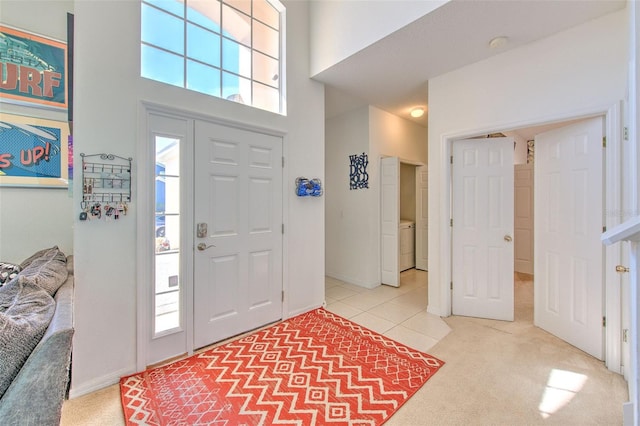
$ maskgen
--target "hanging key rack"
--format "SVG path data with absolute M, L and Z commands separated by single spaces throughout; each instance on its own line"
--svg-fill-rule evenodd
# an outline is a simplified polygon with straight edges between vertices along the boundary
M 81 153 L 82 163 L 82 196 L 80 220 L 97 219 L 117 219 L 126 214 L 128 204 L 131 200 L 131 171 L 132 157 L 126 158 L 111 154 L 88 154 Z

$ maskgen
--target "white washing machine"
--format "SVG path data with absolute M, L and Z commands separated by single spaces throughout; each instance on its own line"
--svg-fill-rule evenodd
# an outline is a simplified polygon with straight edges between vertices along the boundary
M 402 271 L 415 267 L 415 222 L 410 220 L 401 220 L 399 227 L 399 235 L 400 239 L 399 252 L 399 270 Z

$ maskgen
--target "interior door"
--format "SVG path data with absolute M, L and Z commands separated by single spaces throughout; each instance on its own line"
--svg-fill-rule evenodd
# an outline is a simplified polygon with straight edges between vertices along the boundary
M 481 139 L 455 141 L 453 145 L 452 186 L 453 190 L 452 257 L 452 309 L 454 314 L 459 315 L 514 321 L 514 287 L 513 272 L 514 250 L 513 245 L 514 195 L 513 187 L 514 173 L 513 138 L 487 138 Z
M 194 263 L 194 347 L 198 348 L 281 319 L 282 313 L 282 138 L 205 122 L 197 122 L 195 129 L 195 217 L 196 229 Z
M 400 196 L 400 163 L 398 157 L 387 157 L 381 159 L 380 173 L 381 177 L 381 283 L 397 287 L 400 285 L 399 254 Z
M 416 166 L 416 221 L 415 236 L 416 258 L 416 269 L 428 270 L 428 172 L 426 166 Z
M 515 166 L 514 190 L 515 202 L 514 244 L 515 258 L 514 267 L 516 272 L 529 274 L 533 275 L 533 257 L 534 237 L 533 232 L 534 226 L 533 203 L 534 199 L 533 186 L 533 164 L 520 164 Z
M 535 139 L 536 152 L 535 167 L 535 215 L 534 314 L 535 324 L 599 359 L 603 358 L 603 249 L 600 237 L 603 227 L 603 120 L 598 117 L 538 135 Z

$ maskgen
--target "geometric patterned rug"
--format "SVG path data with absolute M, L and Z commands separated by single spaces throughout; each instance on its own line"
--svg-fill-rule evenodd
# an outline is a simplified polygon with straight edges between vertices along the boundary
M 125 377 L 120 380 L 122 403 L 127 425 L 348 425 L 381 425 L 427 381 L 445 363 L 427 354 L 413 349 L 320 308 L 284 321 L 236 340 L 170 364 Z

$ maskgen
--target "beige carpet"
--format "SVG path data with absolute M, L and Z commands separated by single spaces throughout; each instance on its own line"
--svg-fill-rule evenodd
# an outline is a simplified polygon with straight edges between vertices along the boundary
M 603 363 L 532 325 L 533 311 L 532 283 L 522 276 L 516 276 L 516 319 L 513 323 L 453 316 L 445 319 L 453 331 L 428 352 L 445 361 L 445 366 L 420 389 L 385 425 L 392 426 L 431 425 L 622 425 L 622 404 L 628 400 L 626 383 L 621 376 L 608 371 Z M 124 425 L 117 384 L 100 391 L 65 402 L 61 425 L 103 425 Z

